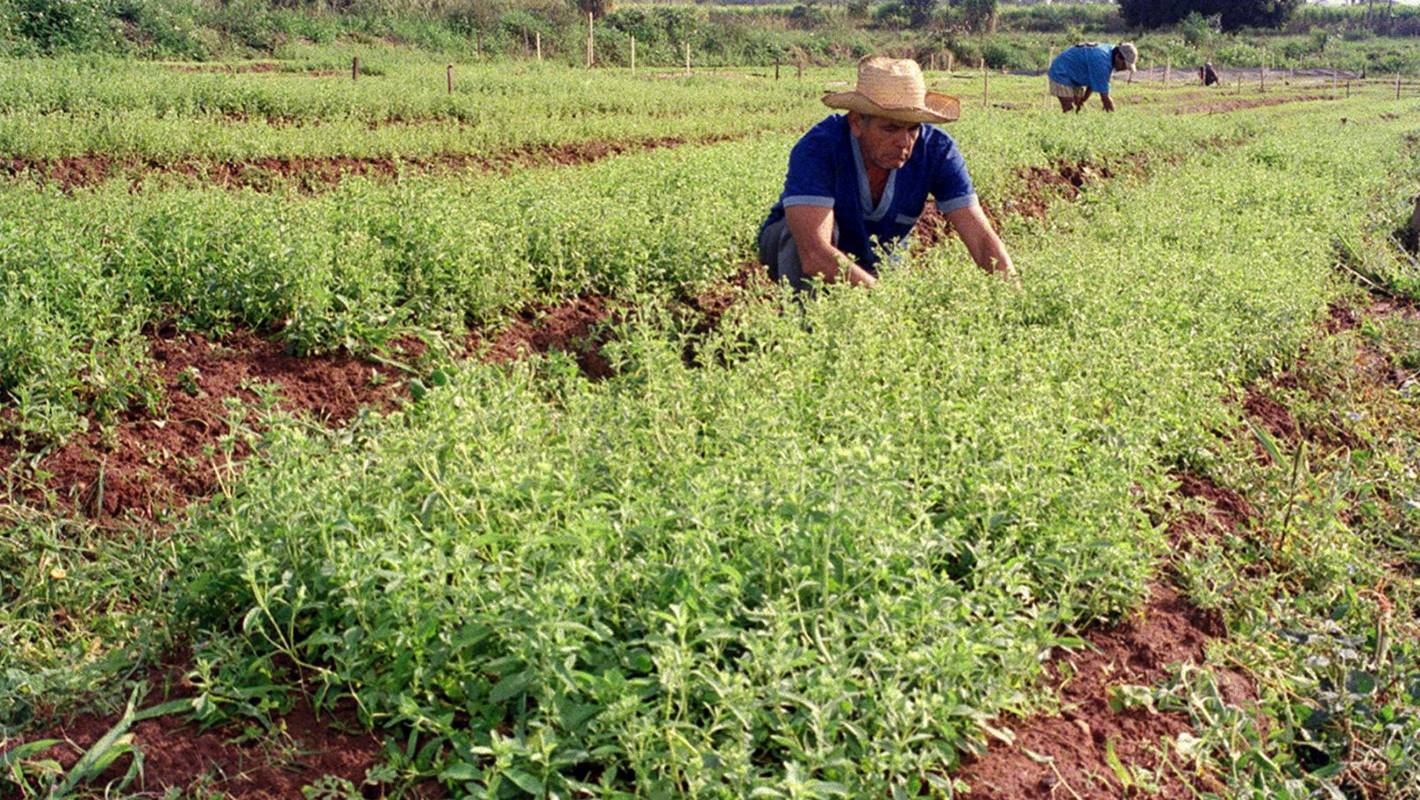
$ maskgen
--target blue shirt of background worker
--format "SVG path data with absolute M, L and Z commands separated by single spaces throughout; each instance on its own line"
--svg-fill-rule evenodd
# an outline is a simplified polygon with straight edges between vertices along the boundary
M 1104 110 L 1111 112 L 1115 109 L 1110 96 L 1110 84 L 1113 72 L 1135 69 L 1139 53 L 1134 44 L 1126 42 L 1118 45 L 1104 44 L 1080 44 L 1066 49 L 1053 59 L 1047 74 L 1050 94 L 1058 98 L 1063 112 L 1080 111 L 1091 93 L 1099 93 Z
M 829 117 L 813 127 L 792 147 L 783 192 L 759 231 L 759 260 L 768 267 L 770 278 L 804 290 L 812 279 L 871 287 L 877 283 L 881 252 L 908 236 L 923 212 L 929 194 L 980 268 L 1016 279 L 1010 257 L 978 203 L 961 154 L 951 137 L 932 125 L 958 119 L 961 104 L 954 98 L 926 90 L 920 67 L 911 60 L 869 56 L 859 62 L 857 87 L 851 91 L 828 94 L 822 100 L 828 107 L 848 110 L 849 114 Z

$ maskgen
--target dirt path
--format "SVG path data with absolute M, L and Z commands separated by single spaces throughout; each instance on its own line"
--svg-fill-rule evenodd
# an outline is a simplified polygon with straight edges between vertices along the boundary
M 743 138 L 744 134 L 721 134 L 695 138 L 665 137 L 637 140 L 576 142 L 558 145 L 531 145 L 494 152 L 402 157 L 382 156 L 274 156 L 240 160 L 182 159 L 173 161 L 94 154 L 48 158 L 16 157 L 0 158 L 0 177 L 16 180 L 30 180 L 41 185 L 56 185 L 67 193 L 113 180 L 127 180 L 135 190 L 148 177 L 167 175 L 184 177 L 225 188 L 248 188 L 266 192 L 289 186 L 308 193 L 329 188 L 350 177 L 392 180 L 412 175 L 505 172 L 513 169 L 581 165 L 624 154 L 693 145 L 706 145 Z

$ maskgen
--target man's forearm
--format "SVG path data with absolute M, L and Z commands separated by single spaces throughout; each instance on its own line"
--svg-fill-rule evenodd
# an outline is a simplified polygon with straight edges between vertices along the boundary
M 858 266 L 852 257 L 834 248 L 824 248 L 801 251 L 801 264 L 805 277 L 818 277 L 827 283 L 837 282 L 846 279 L 851 285 L 870 286 L 876 284 L 877 280 L 872 274 Z

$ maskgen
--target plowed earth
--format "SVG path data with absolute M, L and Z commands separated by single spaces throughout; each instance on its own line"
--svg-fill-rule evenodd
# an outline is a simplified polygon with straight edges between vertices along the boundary
M 1126 685 L 1151 686 L 1166 678 L 1172 665 L 1202 662 L 1207 641 L 1226 635 L 1221 620 L 1190 605 L 1173 587 L 1157 582 L 1150 587 L 1150 599 L 1139 613 L 1115 626 L 1085 632 L 1089 648 L 1056 658 L 1046 668 L 1046 680 L 1059 689 L 1061 715 L 1006 721 L 1016 736 L 1013 745 L 993 744 L 985 755 L 968 763 L 954 775 L 970 784 L 972 800 L 1010 800 L 1067 797 L 1089 800 L 1112 800 L 1129 795 L 1110 763 L 1110 753 L 1121 764 L 1149 770 L 1158 782 L 1158 797 L 1170 800 L 1196 797 L 1195 791 L 1219 791 L 1212 778 L 1192 772 L 1171 750 L 1178 735 L 1192 730 L 1187 715 L 1139 708 L 1110 709 L 1110 689 Z M 1203 521 L 1186 515 L 1171 525 L 1171 539 L 1185 539 L 1200 533 L 1203 525 L 1237 526 L 1240 498 L 1196 476 L 1185 476 L 1178 494 L 1208 501 L 1210 508 Z M 1243 704 L 1254 698 L 1254 690 L 1246 676 L 1224 671 L 1219 677 L 1226 702 Z
M 226 188 L 248 188 L 267 192 L 288 186 L 307 193 L 327 189 L 350 177 L 392 180 L 403 176 L 499 171 L 521 168 L 579 165 L 626 153 L 676 147 L 685 144 L 709 144 L 738 137 L 722 135 L 688 140 L 676 137 L 615 141 L 595 141 L 553 145 L 531 145 L 495 153 L 444 154 L 403 158 L 390 156 L 281 156 L 221 161 L 193 158 L 172 161 L 93 154 L 47 158 L 16 157 L 0 158 L 0 175 L 12 179 L 27 179 L 43 185 L 55 185 L 68 193 L 118 179 L 128 180 L 135 190 L 150 176 L 176 176 Z
M 37 459 L 23 453 L 17 442 L 0 440 L 0 465 L 23 483 L 22 494 L 37 505 L 52 501 L 61 509 L 71 509 L 93 517 L 151 516 L 183 508 L 189 501 L 212 494 L 223 480 L 231 478 L 238 462 L 248 453 L 246 443 L 230 436 L 228 398 L 256 405 L 262 385 L 275 386 L 277 408 L 331 425 L 341 425 L 364 407 L 382 407 L 394 402 L 400 378 L 390 368 L 342 354 L 299 358 L 284 353 L 279 343 L 242 331 L 215 342 L 199 335 L 167 329 L 150 336 L 150 351 L 166 411 L 155 414 L 136 407 L 107 428 L 91 420 L 90 429 Z

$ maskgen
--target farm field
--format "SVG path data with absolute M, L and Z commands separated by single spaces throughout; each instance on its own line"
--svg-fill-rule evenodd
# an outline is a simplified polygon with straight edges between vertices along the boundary
M 978 273 L 952 236 L 924 234 L 873 293 L 831 289 L 798 304 L 755 278 L 752 238 L 780 189 L 789 146 L 825 112 L 817 96 L 851 71 L 820 69 L 775 81 L 762 69 L 697 73 L 457 65 L 451 94 L 444 66 L 394 49 L 370 57 L 358 81 L 322 56 L 221 71 L 86 59 L 0 62 L 0 444 L 6 477 L 0 528 L 0 792 L 84 796 L 891 797 L 1205 797 L 1420 796 L 1420 665 L 1415 598 L 1420 522 L 1420 270 L 1402 242 L 1420 156 L 1419 98 L 1395 99 L 1386 82 L 1357 83 L 1349 98 L 1320 81 L 1205 93 L 1195 86 L 1122 88 L 1118 114 L 1059 115 L 1031 79 L 973 73 L 932 77 L 964 100 L 964 119 L 949 127 L 1023 274 L 1019 288 Z

